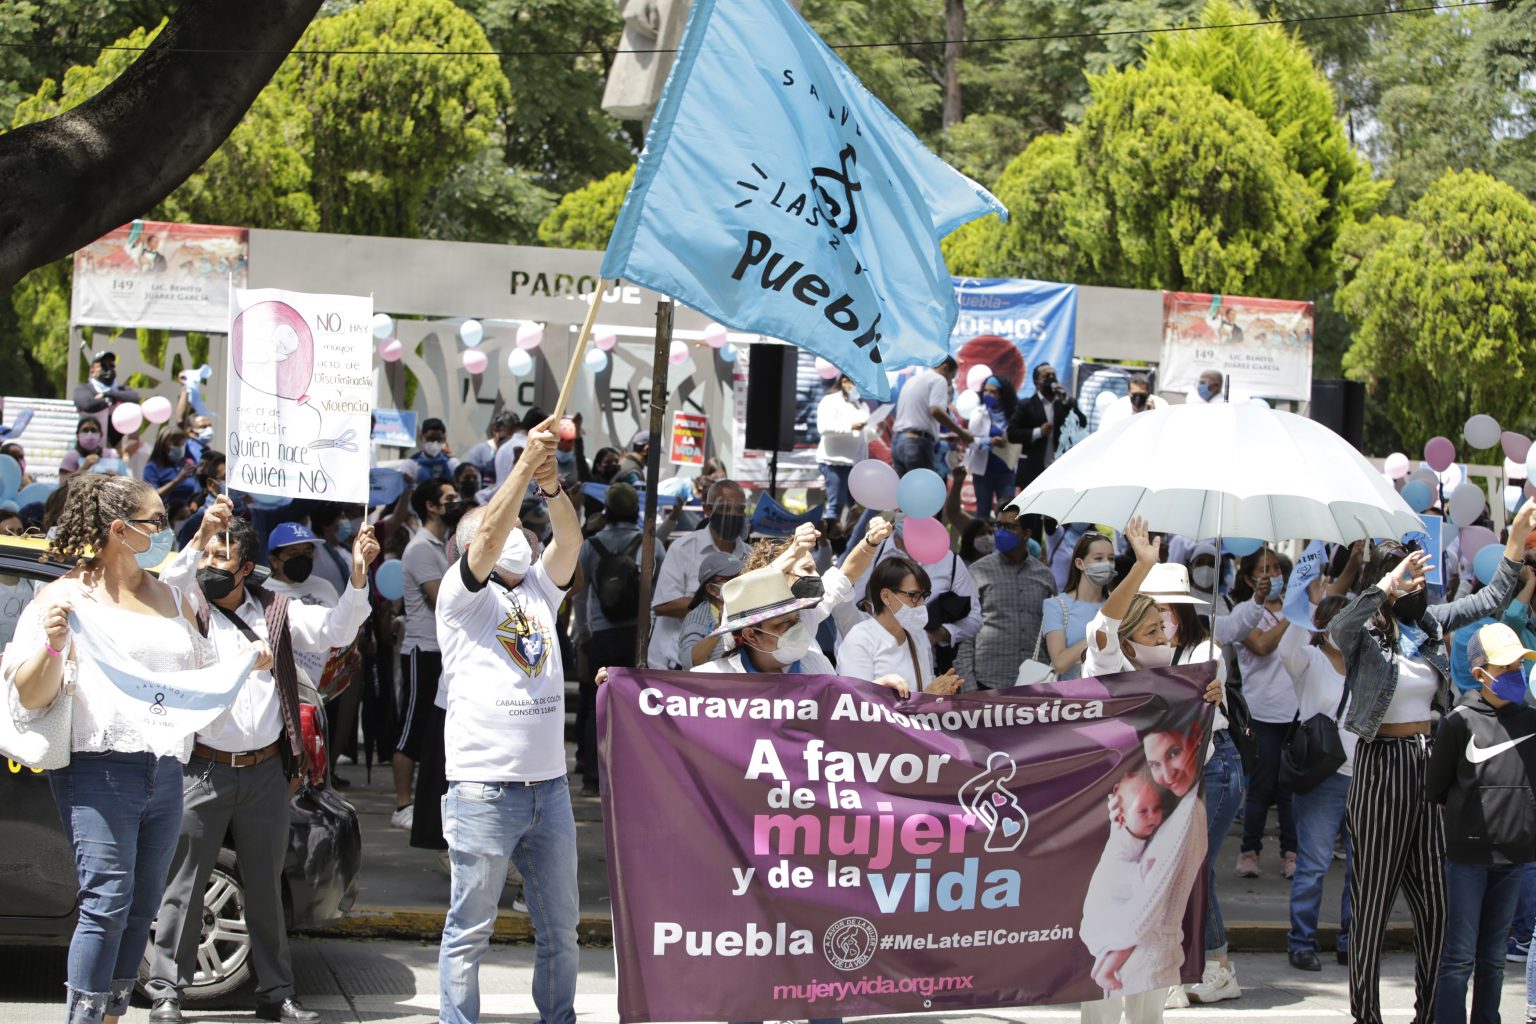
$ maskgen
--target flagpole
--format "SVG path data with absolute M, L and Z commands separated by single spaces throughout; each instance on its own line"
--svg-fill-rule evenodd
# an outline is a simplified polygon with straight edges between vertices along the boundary
M 651 610 L 656 542 L 655 531 L 659 484 L 660 460 L 668 384 L 669 351 L 672 337 L 674 304 L 665 300 L 657 303 L 652 383 L 650 393 L 649 426 L 650 441 L 647 457 L 641 571 L 636 637 L 635 665 L 644 669 L 651 628 Z
M 617 282 L 610 280 L 600 280 L 592 296 L 589 307 L 572 354 L 565 378 L 553 412 L 553 418 L 557 421 L 564 415 L 574 387 L 597 316 L 603 300 L 604 293 Z

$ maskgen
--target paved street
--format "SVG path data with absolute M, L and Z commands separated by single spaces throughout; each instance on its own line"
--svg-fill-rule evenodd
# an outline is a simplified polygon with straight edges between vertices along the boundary
M 303 1002 L 322 1013 L 326 1024 L 375 1021 L 426 1024 L 437 1019 L 436 946 L 416 942 L 302 938 L 293 945 L 296 979 Z M 1313 1021 L 1348 1020 L 1345 970 L 1329 962 L 1320 976 L 1293 971 L 1280 954 L 1256 954 L 1238 957 L 1239 977 L 1245 991 L 1243 999 L 1167 1013 L 1169 1022 Z M 0 1024 L 34 1024 L 55 1021 L 61 1016 L 64 958 L 62 950 L 8 950 L 6 969 L 0 973 Z M 532 1021 L 538 1019 L 528 995 L 533 949 L 526 945 L 496 945 L 482 971 L 485 1022 Z M 610 949 L 584 948 L 577 1008 L 581 1024 L 617 1022 L 614 966 Z M 1394 953 L 1385 959 L 1383 997 L 1387 1021 L 1408 1021 L 1411 1017 L 1411 957 Z M 1072 1007 L 991 1011 L 971 1017 L 912 1017 L 912 1021 L 1004 1021 L 1028 1024 L 1077 1020 Z M 1523 969 L 1509 964 L 1504 997 L 1504 1020 L 1519 1021 L 1524 1007 Z M 245 1001 L 187 1016 L 193 1021 L 233 1024 L 254 1019 Z M 125 1024 L 145 1024 L 148 1010 L 136 1006 L 124 1019 Z

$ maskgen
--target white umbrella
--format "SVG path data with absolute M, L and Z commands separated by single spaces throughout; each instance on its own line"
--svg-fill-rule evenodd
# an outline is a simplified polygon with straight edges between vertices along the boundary
M 1252 403 L 1179 405 L 1132 415 L 1088 437 L 1052 464 L 1010 504 L 1024 514 L 1039 514 L 1060 522 L 1102 523 L 1120 530 L 1132 516 L 1143 516 L 1150 529 L 1197 539 L 1244 537 L 1272 541 L 1303 537 L 1339 542 L 1401 536 L 1423 528 L 1419 518 L 1378 470 L 1337 434 L 1312 420 Z

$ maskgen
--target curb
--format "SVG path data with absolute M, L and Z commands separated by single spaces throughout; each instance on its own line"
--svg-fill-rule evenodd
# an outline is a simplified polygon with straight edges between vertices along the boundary
M 335 922 L 316 928 L 304 929 L 303 934 L 315 936 L 364 939 L 385 938 L 432 942 L 440 941 L 446 912 L 444 907 L 359 907 Z M 1286 952 L 1288 925 L 1279 922 L 1231 922 L 1227 926 L 1229 943 L 1234 953 Z M 531 942 L 535 936 L 532 921 L 528 914 L 503 910 L 498 914 L 492 940 L 499 942 Z M 605 914 L 582 914 L 578 926 L 578 943 L 584 946 L 605 947 L 613 945 L 612 918 Z M 1384 948 L 1395 950 L 1413 949 L 1413 928 L 1405 922 L 1388 925 L 1384 938 Z M 1317 934 L 1319 947 L 1325 954 L 1334 949 L 1338 928 L 1322 927 Z

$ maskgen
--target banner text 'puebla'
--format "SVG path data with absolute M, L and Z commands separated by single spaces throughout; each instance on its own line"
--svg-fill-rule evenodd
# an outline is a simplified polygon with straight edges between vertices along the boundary
M 958 310 L 938 240 L 969 220 L 1006 210 L 995 197 L 928 151 L 906 126 L 870 93 L 785 0 L 697 0 L 602 266 L 603 278 L 622 278 L 671 296 L 724 324 L 791 342 L 831 361 L 875 398 L 889 397 L 885 371 L 935 363 L 944 356 Z
M 625 1022 L 821 1018 L 1060 1003 L 1142 992 L 1199 979 L 1202 968 L 1206 822 L 1201 782 L 1211 707 L 1200 698 L 1213 666 L 1188 666 L 1007 691 L 899 700 L 893 692 L 861 681 L 822 676 L 710 675 L 615 670 L 599 695 L 599 724 L 621 1017 Z

